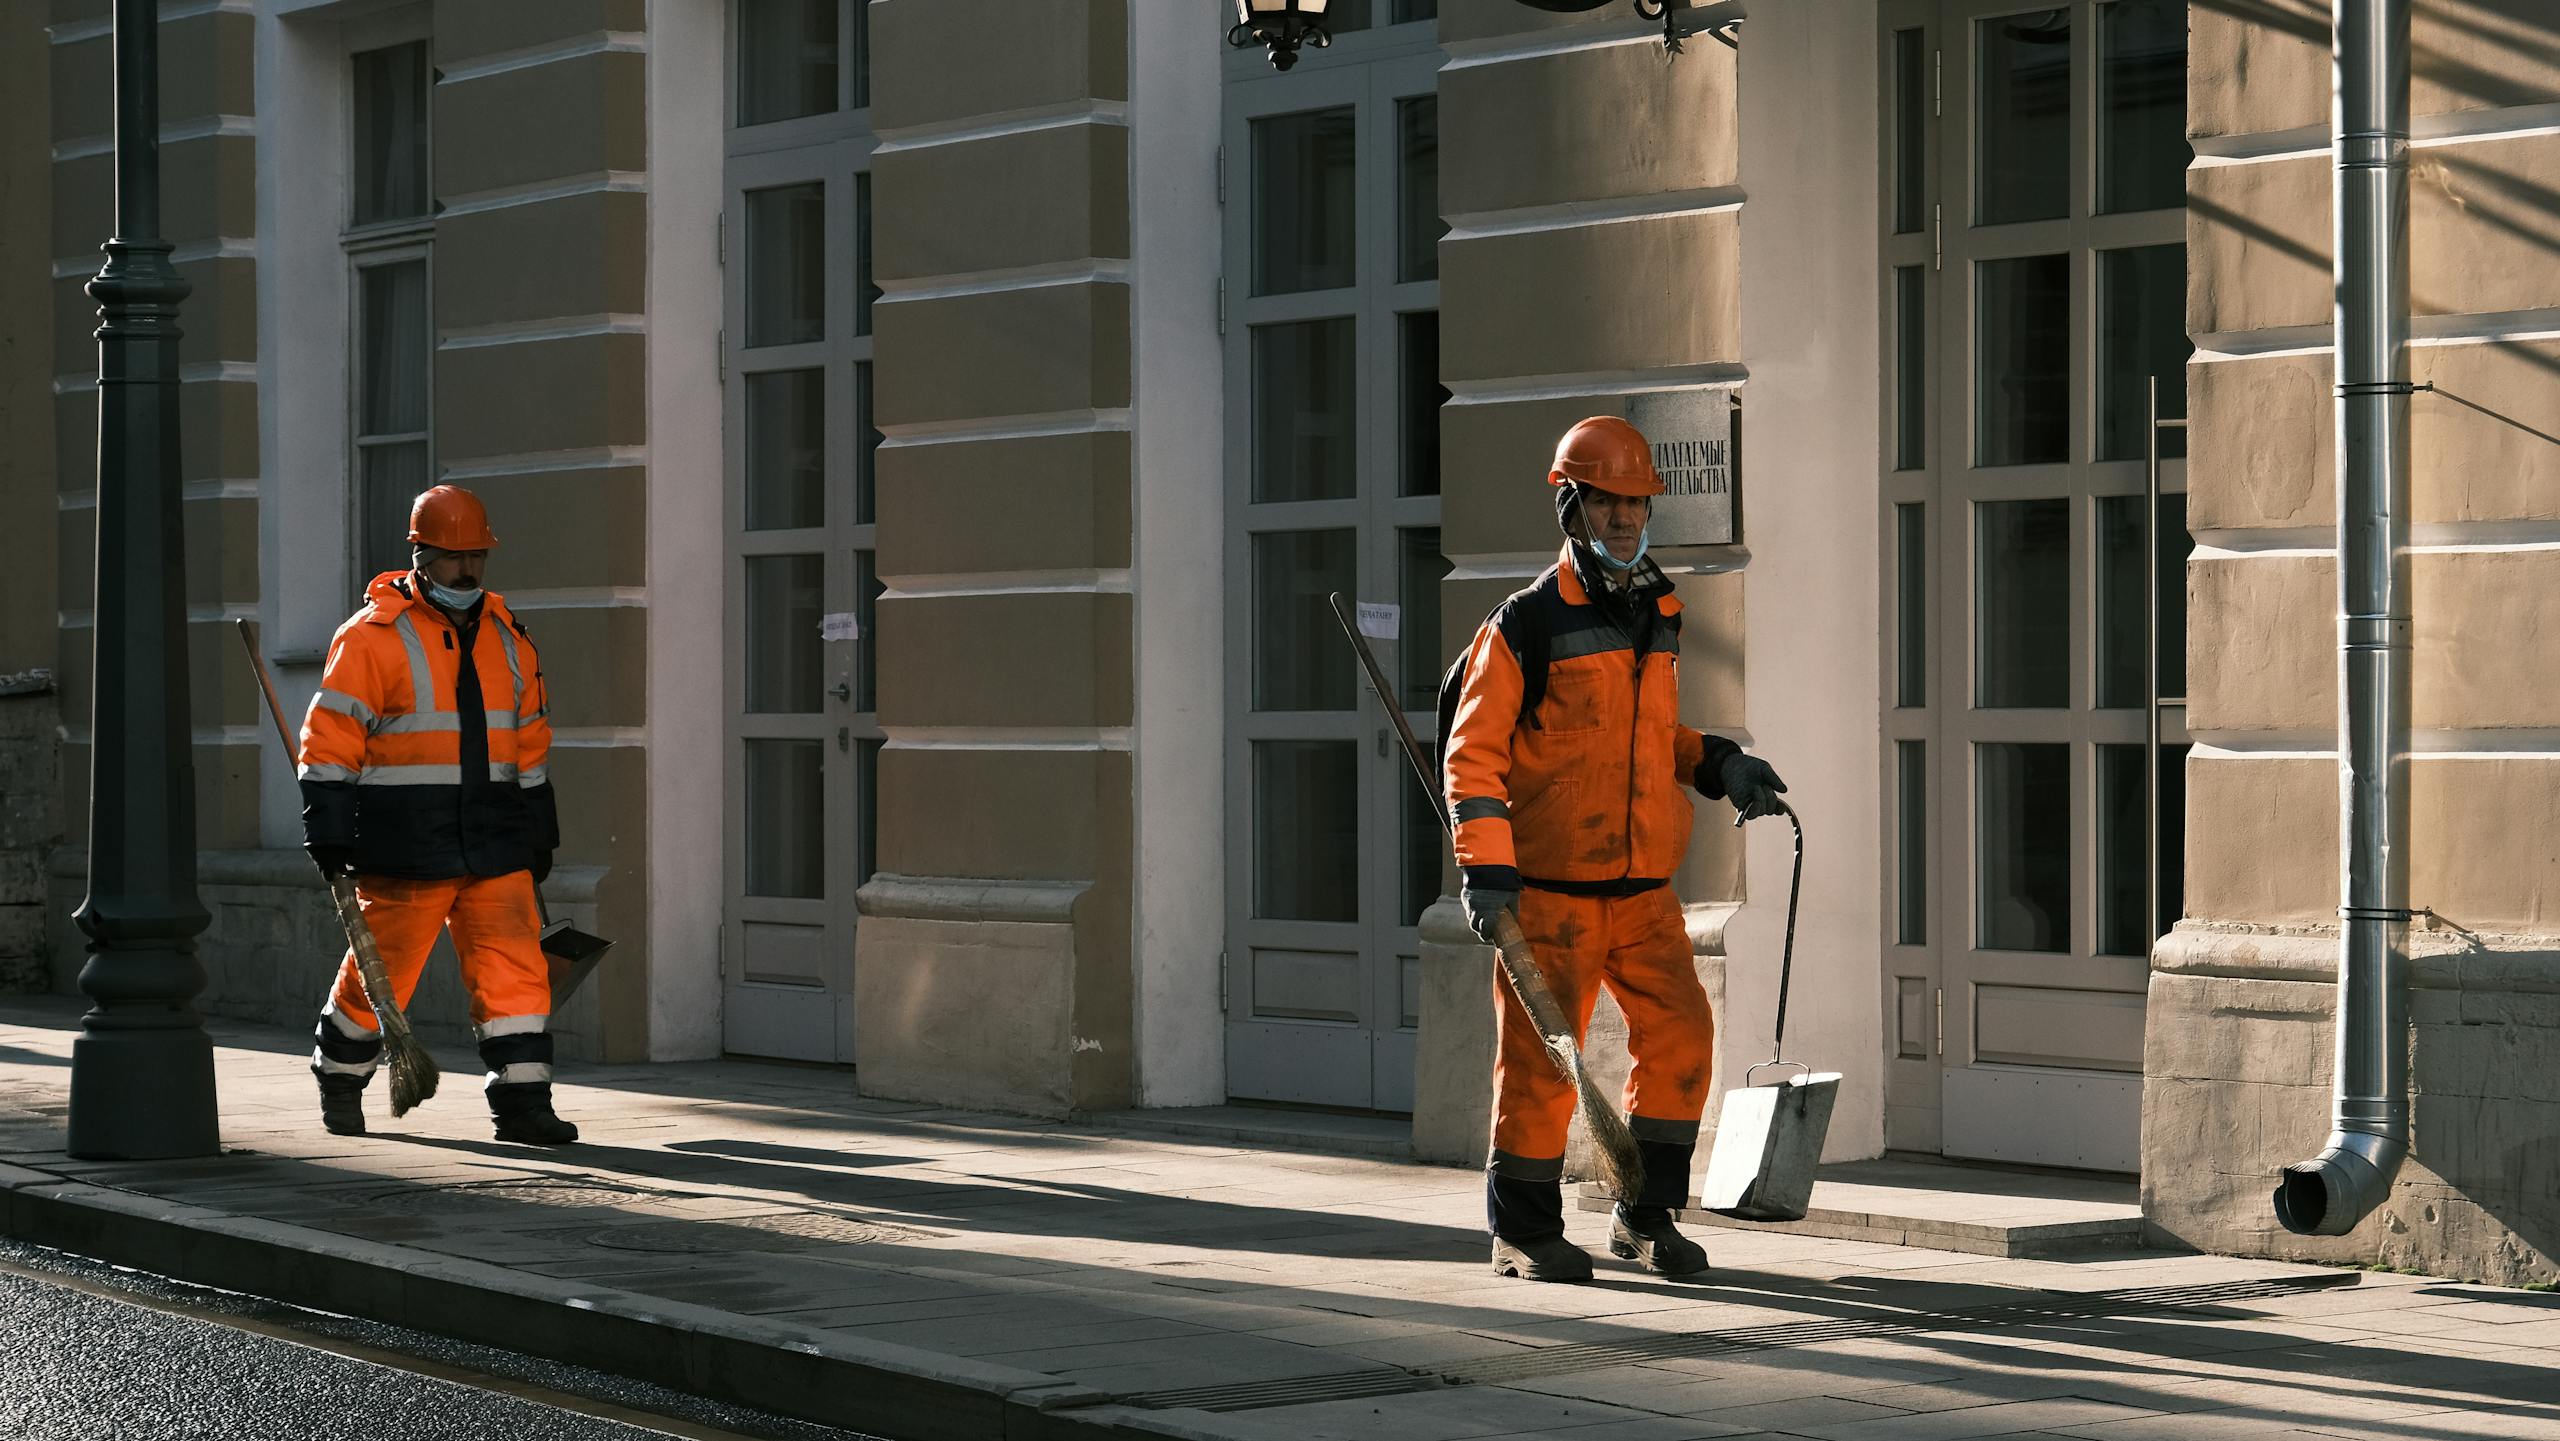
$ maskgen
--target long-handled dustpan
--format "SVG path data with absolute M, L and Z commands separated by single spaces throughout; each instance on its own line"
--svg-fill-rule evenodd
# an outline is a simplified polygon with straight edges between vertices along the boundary
M 1744 1086 L 1729 1091 L 1722 1101 L 1715 1141 L 1701 1191 L 1701 1206 L 1723 1215 L 1753 1221 L 1793 1221 L 1805 1217 L 1841 1076 L 1782 1060 L 1783 1037 L 1802 873 L 1803 836 L 1800 819 L 1789 805 L 1777 803 L 1794 829 L 1795 849 L 1772 1059 L 1747 1068 Z M 1793 1066 L 1800 1073 L 1766 1085 L 1752 1084 L 1758 1070 Z
M 535 894 L 542 925 L 538 939 L 547 963 L 553 1014 L 557 1016 L 615 943 L 579 929 L 566 919 L 552 920 L 537 885 Z

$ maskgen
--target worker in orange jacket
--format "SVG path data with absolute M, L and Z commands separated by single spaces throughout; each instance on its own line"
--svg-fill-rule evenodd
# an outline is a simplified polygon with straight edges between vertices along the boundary
M 1706 1270 L 1705 1249 L 1676 1230 L 1712 1069 L 1713 1017 L 1696 973 L 1682 907 L 1667 883 L 1689 847 L 1693 813 L 1686 789 L 1733 802 L 1743 819 L 1772 813 L 1784 784 L 1764 761 L 1678 722 L 1677 671 L 1681 608 L 1665 575 L 1646 556 L 1651 498 L 1663 490 L 1644 436 L 1624 418 L 1583 419 L 1563 435 L 1548 475 L 1566 542 L 1558 563 L 1496 610 L 1473 638 L 1445 748 L 1444 777 L 1469 924 L 1490 943 L 1496 914 L 1512 906 L 1544 976 L 1581 1037 L 1604 984 L 1627 1018 L 1632 1067 L 1624 1098 L 1646 1177 L 1639 1195 L 1620 1198 L 1611 1220 L 1611 1251 L 1666 1276 Z M 1497 976 L 1494 987 L 1499 1033 L 1487 1202 L 1495 1273 L 1539 1280 L 1588 1280 L 1590 1257 L 1563 1237 L 1560 1181 L 1575 1091 L 1559 1073 L 1528 1013 Z
M 437 934 L 450 928 L 466 984 L 497 1139 L 541 1144 L 574 1142 L 578 1131 L 553 1112 L 549 969 L 540 949 L 536 885 L 548 875 L 558 840 L 557 810 L 548 777 L 548 695 L 531 635 L 480 579 L 494 538 L 482 503 L 469 490 L 439 484 L 415 498 L 409 532 L 415 567 L 373 577 L 363 606 L 333 637 L 320 687 L 302 729 L 299 764 L 307 850 L 326 874 L 350 873 L 399 1005 L 406 1008 Z M 325 1126 L 343 1136 L 365 1132 L 361 1095 L 382 1055 L 381 1025 L 365 999 L 351 952 L 341 966 L 317 1026 L 314 1060 Z

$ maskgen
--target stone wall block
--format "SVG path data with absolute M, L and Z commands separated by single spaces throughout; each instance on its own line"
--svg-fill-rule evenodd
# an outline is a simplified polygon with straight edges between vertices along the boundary
M 2336 562 L 2331 556 L 2239 556 L 2190 560 L 2187 570 L 2189 627 L 2188 688 L 2191 726 L 2201 730 L 2302 730 L 2334 727 L 2336 716 Z
M 2244 0 L 2190 7 L 2189 131 L 2196 136 L 2235 135 L 2321 126 L 2329 119 L 2330 6 L 2323 0 Z M 2560 20 L 2542 0 L 2423 0 L 2412 9 L 2411 110 L 2420 117 L 2544 102 L 2560 97 Z
M 1444 379 L 1453 382 L 1741 361 L 1737 216 L 1729 212 L 1711 212 L 1545 231 L 1445 240 L 1442 245 Z
M 1707 43 L 1691 46 L 1677 62 L 1666 67 L 1659 47 L 1626 45 L 1571 51 L 1443 71 L 1439 93 L 1444 133 L 1469 137 L 1469 143 L 1441 152 L 1441 211 L 1457 215 L 1733 186 L 1737 179 L 1735 52 Z M 1591 105 L 1588 97 L 1603 94 L 1620 97 L 1615 105 Z
M 2197 335 L 2328 323 L 2333 305 L 2330 250 L 2331 169 L 2325 156 L 2190 169 L 2187 223 L 2188 275 L 2188 330 Z

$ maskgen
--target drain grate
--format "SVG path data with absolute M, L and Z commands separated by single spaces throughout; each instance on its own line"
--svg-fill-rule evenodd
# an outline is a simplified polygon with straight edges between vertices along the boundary
M 1288 1379 L 1160 1391 L 1119 1397 L 1123 1404 L 1152 1409 L 1190 1408 L 1211 1411 L 1262 1409 L 1413 1392 L 1448 1386 L 1500 1384 L 1657 1360 L 1798 1347 L 1897 1335 L 2001 1330 L 2244 1303 L 2358 1283 L 2354 1274 L 2120 1289 L 2090 1293 L 2041 1293 L 2033 1300 L 1948 1311 L 1914 1311 L 1817 1321 L 1785 1322 L 1620 1342 L 1558 1345 L 1426 1369 L 1374 1369 Z
M 724 1220 L 652 1221 L 606 1228 L 587 1237 L 589 1244 L 610 1249 L 669 1254 L 708 1254 L 738 1252 L 797 1252 L 843 1246 L 939 1239 L 944 1233 L 821 1212 L 792 1212 L 743 1216 Z
M 602 1181 L 566 1178 L 533 1180 L 519 1179 L 453 1183 L 423 1187 L 408 1187 L 376 1193 L 368 1199 L 377 1209 L 402 1213 L 470 1213 L 494 1206 L 538 1206 L 567 1209 L 647 1205 L 664 1199 L 665 1194 Z

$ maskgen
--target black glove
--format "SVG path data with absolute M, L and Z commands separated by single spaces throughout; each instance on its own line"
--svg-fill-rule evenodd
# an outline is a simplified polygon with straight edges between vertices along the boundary
M 1788 788 L 1768 763 L 1748 754 L 1737 751 L 1724 759 L 1719 770 L 1719 781 L 1737 811 L 1737 822 L 1776 814 L 1780 803 L 1776 797 Z
M 533 882 L 538 885 L 546 881 L 553 868 L 553 852 L 545 850 L 537 852 L 529 868 Z
M 313 843 L 306 846 L 306 850 L 324 877 L 332 878 L 353 873 L 353 847 L 336 844 Z
M 1495 919 L 1503 909 L 1516 906 L 1520 896 L 1516 869 L 1485 867 L 1462 872 L 1461 900 L 1470 928 L 1486 944 L 1496 944 Z

